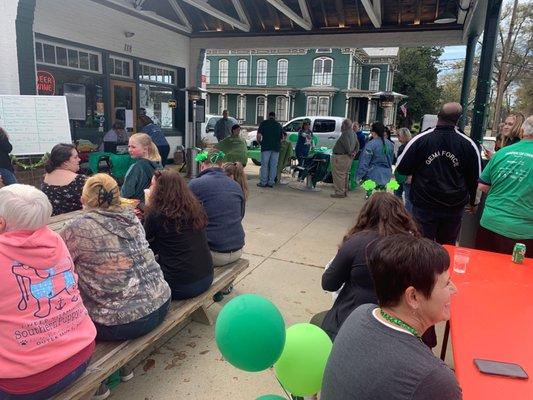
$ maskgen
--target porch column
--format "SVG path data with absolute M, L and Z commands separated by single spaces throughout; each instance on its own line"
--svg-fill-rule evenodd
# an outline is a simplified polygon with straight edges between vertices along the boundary
M 265 94 L 264 97 L 265 97 L 264 112 L 264 120 L 267 120 L 269 111 L 268 110 L 268 94 Z
M 349 102 L 349 97 L 346 93 L 345 106 L 345 118 L 348 118 Z
M 285 118 L 287 122 L 290 118 L 290 113 L 291 101 L 289 93 L 288 92 L 286 96 L 287 100 L 286 108 L 285 115 L 286 113 Z
M 502 0 L 489 0 L 487 3 L 487 11 L 483 35 L 483 41 L 478 78 L 472 123 L 471 138 L 477 143 L 481 143 L 486 128 L 487 118 L 487 104 L 489 96 L 495 51 Z
M 463 114 L 459 122 L 459 126 L 463 131 L 468 119 L 467 112 L 468 104 L 472 73 L 474 56 L 475 56 L 475 50 L 478 37 L 477 33 L 472 35 L 470 37 L 469 35 L 467 44 L 465 62 L 464 71 L 461 90 L 461 98 L 460 102 L 463 109 Z
M 370 120 L 370 112 L 371 104 L 371 100 L 370 96 L 367 100 L 366 120 L 365 123 L 367 125 L 369 124 Z

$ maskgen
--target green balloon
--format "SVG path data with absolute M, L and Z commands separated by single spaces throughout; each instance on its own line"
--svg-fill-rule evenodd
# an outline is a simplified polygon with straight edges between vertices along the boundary
M 225 359 L 234 366 L 240 369 L 251 372 L 261 371 L 271 367 L 278 359 L 282 353 L 285 342 L 285 324 L 281 313 L 273 303 L 259 295 L 251 294 L 244 294 L 233 299 L 225 305 L 218 315 L 215 328 L 215 338 L 219 349 Z
M 332 348 L 332 342 L 328 335 L 320 328 L 314 325 L 307 323 L 301 323 L 292 326 L 287 329 L 285 347 L 281 356 L 274 366 L 275 373 L 283 387 L 295 396 L 309 396 L 319 392 L 322 385 L 323 376 L 327 361 Z
M 269 395 L 264 395 L 257 398 L 256 400 L 287 400 L 286 398 L 278 395 L 268 394 Z

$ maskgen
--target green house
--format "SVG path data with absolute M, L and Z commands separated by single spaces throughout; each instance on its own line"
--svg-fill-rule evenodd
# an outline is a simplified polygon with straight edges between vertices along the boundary
M 275 111 L 278 120 L 283 122 L 303 115 L 335 116 L 346 117 L 364 124 L 379 120 L 388 125 L 394 124 L 399 96 L 393 97 L 392 101 L 384 101 L 378 92 L 388 92 L 392 90 L 398 48 L 346 48 L 342 49 L 330 48 L 311 49 L 214 50 L 207 50 L 203 70 L 207 90 L 206 101 L 207 114 L 221 114 L 224 108 L 244 126 L 249 127 L 257 126 L 271 111 Z

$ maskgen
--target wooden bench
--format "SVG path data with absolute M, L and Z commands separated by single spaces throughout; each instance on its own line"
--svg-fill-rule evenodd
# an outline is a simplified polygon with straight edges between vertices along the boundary
M 145 350 L 152 346 L 166 334 L 189 318 L 195 321 L 208 324 L 213 324 L 206 312 L 206 308 L 214 303 L 213 297 L 232 284 L 238 275 L 246 270 L 249 265 L 249 261 L 245 259 L 240 259 L 224 267 L 216 268 L 213 283 L 209 290 L 194 298 L 180 301 L 173 301 L 164 322 L 148 334 L 134 340 L 118 342 L 99 342 L 88 367 L 84 374 L 65 390 L 53 398 L 57 400 L 72 400 L 89 398 L 105 379 Z M 83 213 L 79 211 L 72 213 L 56 216 L 51 219 L 49 226 L 52 230 L 58 231 L 73 218 Z

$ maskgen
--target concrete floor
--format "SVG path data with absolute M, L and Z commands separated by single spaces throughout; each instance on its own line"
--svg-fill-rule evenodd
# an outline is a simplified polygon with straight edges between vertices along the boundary
M 246 236 L 245 258 L 249 259 L 250 267 L 236 281 L 233 294 L 209 308 L 209 312 L 214 318 L 226 301 L 241 293 L 255 293 L 265 296 L 275 303 L 283 314 L 287 326 L 300 322 L 308 322 L 314 314 L 330 308 L 332 304 L 331 294 L 323 291 L 320 284 L 323 267 L 336 253 L 339 244 L 346 230 L 352 225 L 364 199 L 362 191 L 352 192 L 346 199 L 333 199 L 329 196 L 333 191 L 331 185 L 320 184 L 321 192 L 308 193 L 281 186 L 271 189 L 257 188 L 258 167 L 252 165 L 247 167 L 251 192 L 244 221 Z M 188 399 L 213 400 L 227 399 L 238 400 L 253 400 L 264 394 L 284 395 L 272 372 L 250 373 L 238 370 L 222 360 L 214 339 L 214 327 L 191 322 L 172 337 L 164 345 L 141 361 L 132 380 L 120 385 L 112 391 L 112 399 L 145 400 Z

